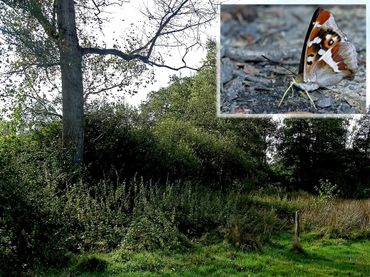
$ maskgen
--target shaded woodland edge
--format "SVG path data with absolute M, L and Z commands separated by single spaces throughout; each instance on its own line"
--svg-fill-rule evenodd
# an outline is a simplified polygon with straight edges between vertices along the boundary
M 92 103 L 86 108 L 84 163 L 81 167 L 69 163 L 68 149 L 63 149 L 61 122 L 46 119 L 30 126 L 22 116 L 22 109 L 14 109 L 11 120 L 1 122 L 3 131 L 0 136 L 0 268 L 3 273 L 29 272 L 50 267 L 65 267 L 75 253 L 108 252 L 117 249 L 136 251 L 161 249 L 183 251 L 192 248 L 195 242 L 206 244 L 225 240 L 241 250 L 258 250 L 275 234 L 291 228 L 293 212 L 299 208 L 302 212 L 303 228 L 324 235 L 348 238 L 369 238 L 370 231 L 369 212 L 370 182 L 370 116 L 366 115 L 354 123 L 348 119 L 335 118 L 325 119 L 290 119 L 273 121 L 269 119 L 228 119 L 216 117 L 215 49 L 211 47 L 201 70 L 193 77 L 173 79 L 170 86 L 150 94 L 147 101 L 137 109 L 122 104 Z M 337 218 L 336 222 L 330 221 L 332 214 Z

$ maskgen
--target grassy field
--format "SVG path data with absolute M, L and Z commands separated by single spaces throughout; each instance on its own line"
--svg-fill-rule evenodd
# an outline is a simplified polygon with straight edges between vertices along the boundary
M 286 233 L 274 238 L 274 239 L 260 251 L 245 252 L 237 250 L 227 244 L 222 243 L 205 246 L 197 246 L 193 249 L 182 253 L 168 251 L 146 252 L 135 253 L 119 250 L 109 254 L 99 254 L 77 257 L 69 269 L 63 272 L 48 272 L 46 276 L 68 276 L 69 272 L 74 272 L 79 276 L 211 276 L 346 276 L 370 276 L 370 240 L 349 241 L 341 239 L 319 239 L 312 235 L 306 235 L 302 237 L 302 243 L 305 253 L 296 253 L 291 251 L 291 235 Z M 99 273 L 94 271 L 99 270 Z

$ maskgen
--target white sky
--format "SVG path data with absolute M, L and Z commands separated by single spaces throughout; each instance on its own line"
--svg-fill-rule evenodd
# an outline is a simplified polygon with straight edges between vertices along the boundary
M 131 1 L 123 4 L 121 8 L 116 6 L 110 12 L 109 10 L 111 20 L 106 25 L 103 31 L 105 35 L 105 39 L 107 42 L 107 48 L 112 47 L 113 41 L 112 39 L 126 30 L 133 28 L 129 25 L 134 24 L 139 32 L 142 28 L 142 24 L 146 19 L 140 11 L 140 10 L 144 10 L 144 6 L 152 7 L 154 8 L 152 1 L 145 0 L 139 1 Z M 136 94 L 131 96 L 127 94 L 123 95 L 125 102 L 129 103 L 130 105 L 137 106 L 144 100 L 145 100 L 149 92 L 159 90 L 160 88 L 168 86 L 170 76 L 176 75 L 181 77 L 190 76 L 195 74 L 194 70 L 184 69 L 179 71 L 175 71 L 170 69 L 164 68 L 153 67 L 155 74 L 155 79 L 154 83 L 140 88 Z M 201 62 L 206 54 L 205 49 L 198 49 L 188 54 L 186 61 L 188 66 L 197 68 L 197 67 L 201 66 Z M 181 66 L 182 64 L 181 60 L 182 54 L 179 49 L 173 49 L 171 58 L 167 57 L 167 64 L 175 66 Z M 216 22 L 214 22 L 211 28 L 205 29 L 202 40 L 206 41 L 208 36 L 216 39 L 215 34 L 217 29 Z M 111 44 L 108 43 L 111 39 Z

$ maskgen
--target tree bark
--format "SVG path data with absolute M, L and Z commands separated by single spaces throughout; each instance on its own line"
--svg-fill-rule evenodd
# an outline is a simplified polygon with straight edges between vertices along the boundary
M 62 83 L 63 113 L 63 138 L 64 144 L 73 154 L 73 159 L 75 163 L 81 163 L 83 159 L 84 139 L 84 113 L 83 88 L 82 65 L 82 52 L 79 46 L 78 38 L 76 28 L 74 0 L 57 0 L 57 9 L 58 37 Z

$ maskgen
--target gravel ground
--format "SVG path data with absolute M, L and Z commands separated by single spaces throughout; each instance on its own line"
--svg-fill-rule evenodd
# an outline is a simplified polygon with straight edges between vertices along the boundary
M 326 88 L 321 88 L 309 94 L 315 103 L 317 111 L 312 105 L 306 95 L 294 89 L 295 93 L 289 92 L 279 108 L 278 103 L 294 75 L 282 66 L 283 66 L 297 74 L 303 44 L 308 26 L 312 16 L 317 6 L 291 5 L 221 5 L 220 89 L 220 114 L 283 114 L 287 113 L 310 114 L 354 114 L 365 113 L 366 105 L 366 45 L 365 34 L 366 30 L 365 17 L 366 10 L 364 5 L 352 6 L 320 6 L 330 10 L 334 17 L 338 26 L 347 36 L 349 41 L 355 45 L 358 55 L 358 68 L 354 80 L 343 80 L 336 85 Z M 267 60 L 262 56 L 268 57 L 271 61 Z

